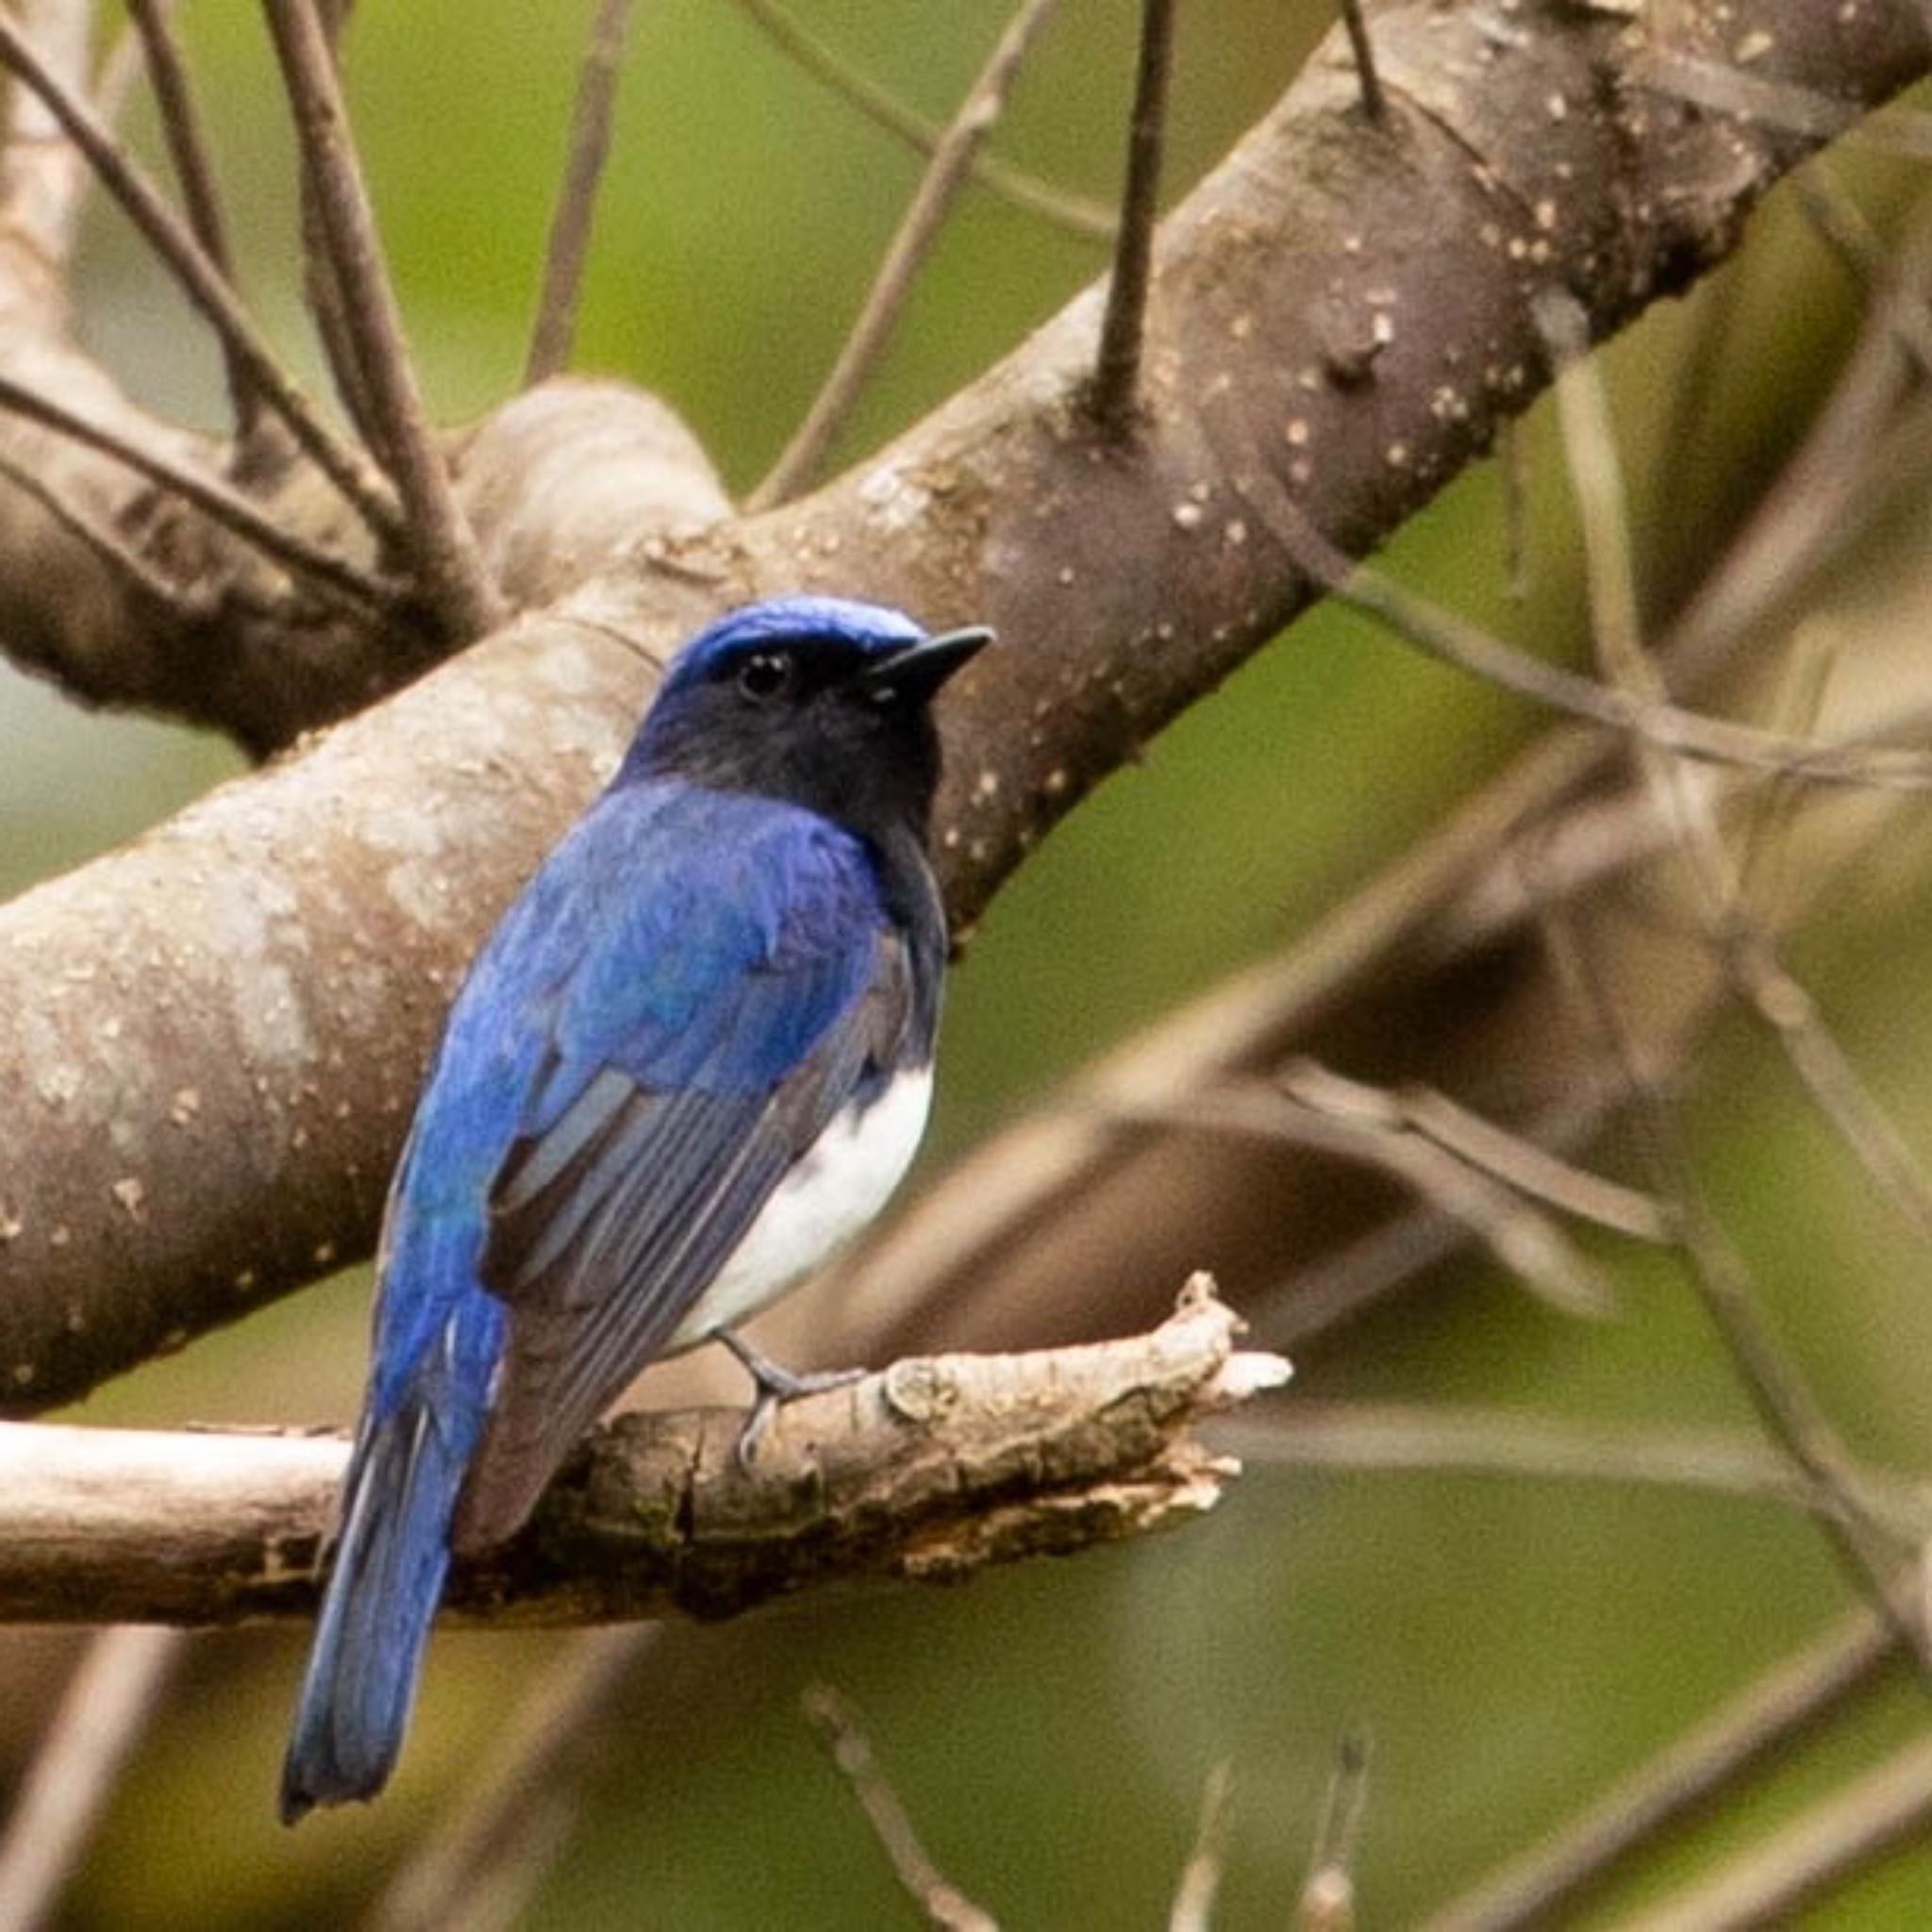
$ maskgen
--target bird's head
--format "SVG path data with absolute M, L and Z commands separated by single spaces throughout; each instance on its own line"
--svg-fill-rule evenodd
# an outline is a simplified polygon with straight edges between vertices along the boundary
M 860 602 L 791 595 L 730 611 L 682 647 L 673 659 L 616 783 L 674 775 L 718 790 L 757 793 L 808 807 L 860 834 L 877 837 L 906 824 L 923 837 L 939 772 L 939 749 L 928 706 L 943 683 L 991 639 L 983 627 L 932 635 L 901 611 Z

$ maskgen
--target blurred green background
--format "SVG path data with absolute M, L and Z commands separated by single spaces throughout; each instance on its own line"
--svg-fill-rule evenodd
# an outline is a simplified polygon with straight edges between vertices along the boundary
M 1288 1916 L 1340 1737 L 1364 1725 L 1375 1740 L 1360 1868 L 1365 1924 L 1402 1924 L 1574 1808 L 1850 1601 L 1812 1526 L 1765 1503 L 1492 1478 L 1255 1471 L 1203 1526 L 1137 1548 L 984 1579 L 962 1591 L 870 1594 L 666 1641 L 716 1693 L 664 1708 L 646 1665 L 604 1748 L 574 1838 L 523 1921 L 536 1926 L 871 1926 L 908 1916 L 851 1801 L 797 1715 L 799 1689 L 823 1678 L 850 1692 L 934 1857 L 961 1887 L 1016 1927 L 1161 1924 L 1211 1766 L 1233 1767 L 1236 1820 L 1219 1923 L 1259 1927 Z M 1319 612 L 1206 702 L 1072 819 L 1000 897 L 953 989 L 929 1174 L 1124 1032 L 1303 931 L 1477 786 L 1541 721 L 1341 614 Z M 916 160 L 801 75 L 724 0 L 638 8 L 576 360 L 660 391 L 692 421 L 734 488 L 748 487 L 781 446 L 831 358 L 917 176 Z M 459 1789 L 556 1645 L 534 1636 L 442 1639 L 400 1777 L 380 1807 L 280 1832 L 271 1796 L 301 1648 L 294 1632 L 212 1637 L 197 1646 L 68 1902 L 73 1925 L 284 1925 L 352 1918 Z M 350 98 L 428 393 L 445 420 L 477 414 L 516 385 L 588 7 L 425 0 L 365 9 L 349 43 Z M 1932 1437 L 1925 1265 L 1744 1025 L 1721 1030 L 1698 1090 L 1698 1144 L 1715 1197 L 1762 1272 L 1773 1314 L 1860 1446 L 1917 1467 Z M 1690 301 L 1654 314 L 1607 357 L 1646 584 L 1675 593 L 1814 409 L 1857 316 L 1857 294 L 1780 196 L 1740 261 Z M 1490 1403 L 1589 1418 L 1744 1423 L 1748 1411 L 1674 1271 L 1604 1243 L 1624 1291 L 1613 1321 L 1566 1323 L 1473 1259 L 1306 1356 L 1297 1394 Z M 93 716 L 0 669 L 0 887 L 21 889 L 125 838 L 242 767 L 223 743 L 154 722 Z M 1096 250 L 975 192 L 949 228 L 847 441 L 850 455 L 913 419 L 1009 347 L 1100 270 Z M 359 1393 L 368 1281 L 357 1270 L 104 1391 L 81 1411 L 92 1422 L 347 1418 Z M 1530 600 L 1507 603 L 1501 485 L 1492 465 L 1464 478 L 1394 546 L 1390 568 L 1556 657 L 1585 654 L 1565 491 L 1542 415 L 1525 432 Z M 305 367 L 285 118 L 254 11 L 200 5 L 181 21 L 225 164 L 249 299 Z M 1801 963 L 1915 1144 L 1932 1145 L 1924 892 L 1854 889 Z M 1004 158 L 1101 200 L 1116 178 L 1137 10 L 1124 0 L 1081 0 L 1046 35 L 996 142 Z M 1194 0 L 1181 10 L 1171 192 L 1184 192 L 1277 94 L 1326 24 L 1325 7 L 1275 0 Z M 155 408 L 219 428 L 219 372 L 206 341 L 110 214 L 96 209 L 78 305 L 87 340 Z M 1005 8 L 798 0 L 797 13 L 905 101 L 942 120 L 992 42 Z M 1635 1882 L 1660 1885 L 1924 1725 L 1925 1694 L 1899 1674 L 1790 1767 Z M 49 1705 L 66 1639 L 0 1643 L 0 1770 L 17 1776 Z M 1915 1851 L 1849 1890 L 1818 1924 L 1904 1925 L 1932 1890 L 1932 1855 Z M 1879 158 L 1852 177 L 1877 220 L 1890 220 L 1911 177 Z M 1923 569 L 1922 532 L 1890 563 Z

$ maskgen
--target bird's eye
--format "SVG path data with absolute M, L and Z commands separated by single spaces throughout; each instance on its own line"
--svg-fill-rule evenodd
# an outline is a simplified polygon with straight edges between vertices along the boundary
M 745 696 L 761 703 L 772 701 L 789 691 L 794 680 L 795 665 L 791 657 L 781 653 L 760 652 L 747 658 L 739 669 L 737 678 L 739 688 Z

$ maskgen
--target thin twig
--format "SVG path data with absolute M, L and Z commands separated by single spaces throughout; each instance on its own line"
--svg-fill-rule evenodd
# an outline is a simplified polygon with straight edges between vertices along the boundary
M 1791 1361 L 1759 1317 L 1742 1259 L 1704 1204 L 1673 1115 L 1655 1087 L 1637 1077 L 1638 1111 L 1652 1160 L 1683 1207 L 1682 1246 L 1706 1307 L 1766 1423 L 1801 1468 L 1841 1492 L 1847 1508 L 1826 1530 L 1875 1600 L 1905 1621 L 1905 1630 L 1932 1675 L 1932 1638 L 1917 1607 L 1906 1610 L 1892 1586 L 1897 1553 L 1883 1549 L 1865 1515 L 1854 1464 Z M 1896 1199 L 1923 1207 L 1922 1226 L 1932 1236 L 1932 1207 L 1902 1144 L 1878 1133 L 1885 1124 L 1816 1018 L 1807 996 L 1783 970 L 1769 939 L 1751 921 L 1708 792 L 1677 760 L 1639 741 L 1632 747 L 1661 820 L 1673 825 L 1694 888 L 1699 912 L 1731 977 L 1793 1055 L 1820 1104 Z M 1541 299 L 1537 315 L 1557 365 L 1556 391 L 1565 454 L 1580 514 L 1596 646 L 1607 679 L 1648 705 L 1667 701 L 1662 678 L 1643 647 L 1622 481 L 1606 400 L 1588 355 L 1583 311 L 1566 295 Z M 1591 988 L 1602 1020 L 1622 1038 L 1604 988 Z
M 1367 1730 L 1358 1728 L 1345 1735 L 1339 1745 L 1312 1849 L 1308 1875 L 1297 1904 L 1295 1922 L 1297 1932 L 1349 1932 L 1356 1923 L 1355 1864 L 1367 1805 L 1370 1741 Z
M 447 469 L 424 408 L 349 130 L 333 56 L 313 0 L 270 0 L 268 17 L 301 145 L 305 174 L 314 191 L 359 375 L 381 424 L 381 444 L 388 452 L 408 513 L 407 542 L 425 595 L 451 637 L 463 641 L 481 635 L 502 621 L 506 608 L 486 572 L 475 538 L 455 498 Z
M 84 103 L 44 66 L 4 11 L 0 11 L 0 58 L 42 99 L 192 302 L 243 367 L 264 399 L 281 414 L 299 444 L 331 480 L 372 531 L 386 541 L 403 536 L 400 514 L 389 486 L 359 451 L 341 439 L 320 415 L 292 375 L 280 364 L 228 283 L 186 225 L 135 162 L 124 153 Z
M 1288 539 L 1297 561 L 1335 601 L 1380 619 L 1395 635 L 1441 660 L 1555 710 L 1685 756 L 1717 763 L 1786 774 L 1818 783 L 1916 791 L 1932 788 L 1932 758 L 1913 749 L 1793 739 L 1684 709 L 1673 704 L 1655 704 L 1535 658 L 1347 558 L 1305 522 Z
M 92 1641 L 62 1698 L 54 1724 L 28 1772 L 0 1842 L 0 1924 L 12 1932 L 28 1932 L 51 1919 L 62 1887 L 81 1858 L 123 1770 L 186 1646 L 185 1632 L 125 1624 L 101 1632 Z
M 586 1738 L 658 1637 L 662 1625 L 642 1624 L 595 1629 L 574 1640 L 519 1705 L 486 1761 L 464 1785 L 460 1798 L 422 1840 L 385 1889 L 368 1918 L 371 1932 L 428 1932 L 431 1927 L 476 1924 L 479 1893 L 499 1897 L 512 1871 L 525 1896 L 542 1874 L 540 1851 L 554 1855 L 563 1849 L 564 1833 L 550 1828 L 535 1845 L 525 1835 L 529 1816 L 541 1805 L 556 1805 L 563 1789 L 579 1784 Z
M 931 157 L 943 138 L 943 131 L 913 112 L 855 69 L 773 0 L 738 0 L 739 5 L 777 46 L 808 74 L 912 150 Z M 974 156 L 968 171 L 974 182 L 1019 208 L 1088 241 L 1110 243 L 1118 228 L 1111 210 L 1058 189 L 981 151 Z
M 802 1707 L 841 1774 L 844 1776 L 898 1882 L 932 1924 L 953 1932 L 998 1932 L 995 1920 L 948 1880 L 928 1857 L 906 1810 L 877 1763 L 870 1742 L 850 1702 L 828 1684 L 810 1685 L 801 1697 Z
M 550 225 L 541 294 L 524 375 L 526 388 L 563 371 L 570 361 L 584 270 L 600 184 L 608 156 L 617 92 L 632 0 L 602 0 L 580 69 L 566 165 Z
M 92 422 L 37 391 L 0 375 L 0 407 L 108 457 L 183 498 L 231 532 L 320 589 L 347 599 L 357 609 L 399 610 L 408 602 L 404 592 L 274 521 L 247 497 L 218 479 L 157 448 L 148 447 L 107 425 Z
M 1631 1084 L 1633 1121 L 1642 1153 L 1657 1176 L 1657 1191 L 1673 1201 L 1679 1230 L 1678 1247 L 1703 1308 L 1767 1432 L 1798 1470 L 1834 1494 L 1842 1507 L 1820 1515 L 1822 1529 L 1850 1577 L 1885 1614 L 1932 1678 L 1932 1639 L 1914 1593 L 1899 1585 L 1897 1552 L 1884 1547 L 1890 1531 L 1874 1517 L 1865 1495 L 1863 1472 L 1844 1447 L 1796 1365 L 1759 1314 L 1749 1270 L 1705 1201 L 1670 1101 L 1644 1068 L 1615 1000 L 1590 955 L 1554 908 L 1545 919 L 1545 935 L 1557 970 Z
M 233 283 L 233 266 L 217 179 L 206 133 L 165 0 L 129 0 L 129 11 L 142 46 L 172 165 L 180 187 L 191 228 L 208 258 L 224 278 Z M 261 412 L 260 393 L 233 343 L 223 337 L 220 343 L 238 435 L 245 443 L 255 436 Z
M 808 484 L 846 421 L 903 308 L 910 287 L 967 177 L 971 158 L 996 124 L 1029 46 L 1055 8 L 1058 0 L 1023 0 L 942 138 L 887 252 L 857 320 L 818 395 L 776 463 L 746 499 L 746 509 L 757 511 L 781 504 Z
M 1716 1712 L 1676 1739 L 1654 1758 L 1612 1786 L 1572 1820 L 1429 1916 L 1423 1932 L 1515 1932 L 1517 1928 L 1543 1923 L 1585 1888 L 1606 1877 L 1633 1849 L 1655 1847 L 1667 1831 L 1689 1823 L 1716 1798 L 1861 1692 L 1900 1652 L 1896 1634 L 1886 1620 L 1862 1606 L 1765 1672 Z
M 1298 1399 L 1265 1405 L 1216 1424 L 1213 1440 L 1259 1467 L 1389 1473 L 1425 1472 L 1672 1489 L 1774 1504 L 1813 1515 L 1844 1515 L 1847 1507 L 1840 1493 L 1792 1466 L 1789 1457 L 1742 1430 L 1586 1423 L 1554 1415 L 1447 1405 Z M 1914 1477 L 1872 1470 L 1864 1475 L 1863 1505 L 1904 1541 L 1927 1533 L 1927 1503 Z
M 1209 1932 L 1215 1902 L 1226 1863 L 1232 1816 L 1233 1778 L 1231 1766 L 1224 1760 L 1211 1768 L 1205 1782 L 1193 1844 L 1180 1876 L 1169 1917 L 1169 1932 Z
M 84 543 L 175 623 L 192 625 L 207 620 L 213 605 L 192 586 L 174 582 L 158 572 L 113 530 L 11 458 L 0 452 L 0 477 L 37 502 L 62 527 Z
M 1281 1070 L 1281 1084 L 1292 1097 L 1343 1119 L 1352 1114 L 1393 1131 L 1411 1131 L 1530 1200 L 1612 1231 L 1651 1242 L 1667 1241 L 1673 1236 L 1668 1215 L 1653 1197 L 1565 1161 L 1545 1147 L 1490 1120 L 1435 1090 L 1415 1083 L 1392 1090 L 1347 1078 L 1307 1058 L 1298 1058 Z
M 1367 1115 L 1353 1100 L 1339 1106 L 1311 1082 L 1312 1097 L 1251 1081 L 1212 1088 L 1175 1102 L 1116 1106 L 1108 1110 L 1120 1121 L 1254 1138 L 1315 1149 L 1374 1166 L 1403 1181 L 1435 1208 L 1455 1219 L 1489 1246 L 1498 1262 L 1547 1304 L 1569 1315 L 1602 1316 L 1614 1305 L 1604 1278 L 1540 1204 L 1441 1145 Z
M 1647 1903 L 1642 1920 L 1647 1932 L 1753 1932 L 1753 1928 L 1794 1924 L 1802 1907 L 1865 1870 L 1932 1823 L 1932 1740 L 1922 1739 L 1899 1749 L 1882 1762 L 1817 1801 L 1794 1818 L 1783 1820 L 1755 1843 L 1674 1894 Z
M 1364 0 L 1340 0 L 1340 10 L 1354 59 L 1364 110 L 1371 121 L 1380 123 L 1386 117 L 1386 103 L 1375 61 L 1371 32 L 1364 9 Z
M 1157 224 L 1174 33 L 1174 0 L 1142 0 L 1141 25 L 1120 224 L 1092 379 L 1086 395 L 1091 415 L 1109 437 L 1124 438 L 1131 428 L 1136 413 L 1155 228 Z

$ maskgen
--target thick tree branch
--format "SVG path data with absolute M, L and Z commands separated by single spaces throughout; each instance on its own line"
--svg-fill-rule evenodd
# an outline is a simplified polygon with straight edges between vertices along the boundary
M 681 1612 L 714 1619 L 832 1578 L 894 1576 L 953 1581 L 991 1563 L 1121 1540 L 1210 1508 L 1238 1464 L 1207 1453 L 1191 1435 L 1192 1423 L 1288 1379 L 1280 1357 L 1235 1350 L 1241 1324 L 1196 1275 L 1168 1323 L 1147 1336 L 1028 1356 L 911 1358 L 851 1387 L 788 1405 L 763 1437 L 750 1475 L 736 1455 L 741 1410 L 627 1414 L 595 1433 L 558 1475 L 528 1527 L 509 1545 L 457 1571 L 447 1599 L 457 1613 L 521 1623 L 573 1624 Z M 335 1437 L 181 1434 L 0 1424 L 0 1621 L 215 1623 L 310 1610 L 317 1557 L 333 1515 L 348 1445 Z
M 1368 125 L 1340 42 L 1164 225 L 1157 260 L 1140 437 L 1129 451 L 1105 446 L 1076 405 L 1098 329 L 1098 296 L 1085 295 L 997 369 L 885 452 L 813 497 L 759 519 L 678 530 L 692 519 L 581 483 L 592 432 L 524 401 L 475 433 L 457 468 L 491 567 L 513 604 L 561 600 L 253 782 L 226 789 L 160 833 L 0 913 L 0 1118 L 23 1153 L 0 1175 L 0 1384 L 21 1409 L 56 1402 L 366 1247 L 419 1066 L 456 972 L 491 916 L 615 758 L 662 650 L 722 603 L 778 588 L 824 588 L 899 601 L 932 620 L 990 619 L 1007 641 L 969 674 L 944 719 L 952 762 L 938 831 L 950 909 L 965 924 L 1056 817 L 1297 611 L 1309 594 L 1278 521 L 1284 503 L 1339 549 L 1357 553 L 1386 535 L 1473 456 L 1543 378 L 1530 297 L 1554 282 L 1577 292 L 1599 337 L 1721 258 L 1756 196 L 1807 151 L 1807 140 L 1682 103 L 1646 79 L 1663 54 L 1711 60 L 1745 34 L 1764 46 L 1757 75 L 1873 106 L 1926 67 L 1924 18 L 1903 0 L 1841 13 L 1800 0 L 1759 0 L 1717 17 L 1692 6 L 1633 19 L 1569 7 L 1522 11 L 1493 44 L 1475 12 L 1396 9 L 1375 23 L 1388 120 Z M 119 576 L 35 507 L 0 495 L 0 628 L 54 671 L 134 654 L 158 629 Z M 249 714 L 250 691 L 301 685 L 267 635 L 209 680 L 208 640 L 175 663 L 164 635 L 135 666 L 177 703 L 210 683 L 262 743 L 401 675 L 392 641 L 336 633 L 317 647 L 312 683 Z

